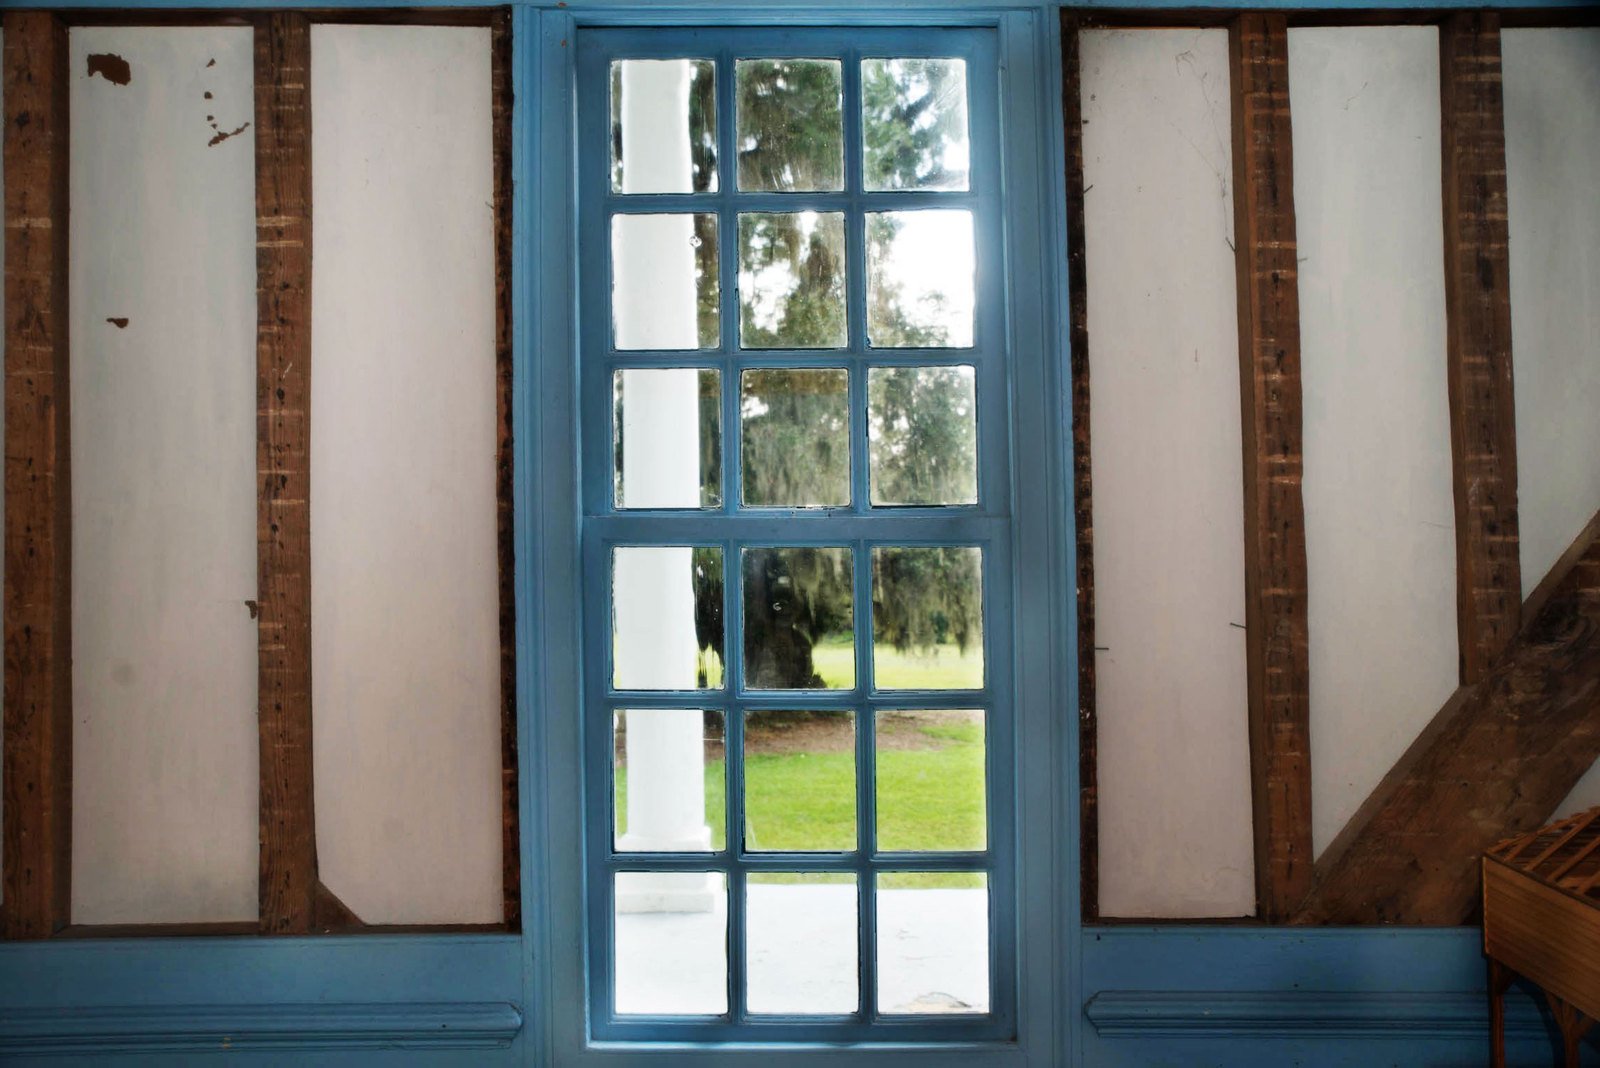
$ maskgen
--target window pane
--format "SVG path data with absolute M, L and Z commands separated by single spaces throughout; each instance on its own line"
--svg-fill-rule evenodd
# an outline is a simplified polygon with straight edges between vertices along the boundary
M 637 214 L 612 217 L 612 304 L 615 345 L 618 350 L 684 350 L 716 348 L 719 336 L 719 291 L 716 216 L 712 214 Z
M 971 546 L 883 547 L 873 549 L 873 647 L 874 681 L 877 689 L 977 689 L 983 686 L 982 550 Z
M 960 505 L 977 503 L 977 469 L 975 371 L 971 366 L 872 368 L 868 373 L 871 501 L 875 505 Z
M 677 546 L 617 547 L 613 553 L 613 686 L 623 690 L 680 690 L 722 687 L 723 642 L 723 564 L 721 548 Z
M 722 713 L 691 709 L 631 709 L 614 712 L 614 843 L 618 852 L 707 852 L 725 847 L 725 812 Z
M 876 719 L 876 844 L 879 851 L 981 851 L 986 847 L 985 714 L 977 710 L 881 710 Z
M 727 906 L 724 874 L 718 872 L 620 872 L 615 875 L 615 1010 L 620 1014 L 716 1015 L 727 1011 Z
M 771 873 L 748 875 L 746 883 L 746 922 L 747 1004 L 753 1013 L 844 1014 L 858 1010 L 858 889 L 855 875 L 843 873 Z
M 744 371 L 741 376 L 742 470 L 742 504 L 749 506 L 817 507 L 850 504 L 850 462 L 848 372 L 843 369 L 809 369 L 781 368 Z
M 617 508 L 715 508 L 721 505 L 720 372 L 712 368 L 619 369 L 613 377 L 614 494 Z
M 739 269 L 740 316 L 740 344 L 745 348 L 839 348 L 847 342 L 845 230 L 843 213 L 796 212 L 792 213 L 748 213 L 739 215 L 740 258 Z
M 710 60 L 674 59 L 670 60 L 622 60 L 611 63 L 611 188 L 616 193 L 668 193 L 713 192 L 717 190 L 715 66 Z
M 963 210 L 933 210 L 871 213 L 867 214 L 868 302 L 868 339 L 872 347 L 972 347 L 973 335 L 975 253 L 971 213 Z
M 747 851 L 849 851 L 856 848 L 856 778 L 854 713 L 842 711 L 762 711 L 747 712 L 744 745 L 744 838 Z
M 966 190 L 968 186 L 969 151 L 967 121 L 966 64 L 960 59 L 904 58 L 861 61 L 865 186 L 869 190 L 923 189 Z
M 743 550 L 744 671 L 746 689 L 846 689 L 854 687 L 852 552 L 847 548 L 752 548 Z
M 986 874 L 978 872 L 881 873 L 877 880 L 877 932 L 878 1000 L 881 1011 L 888 1014 L 981 1013 L 989 1011 L 988 891 Z
M 738 108 L 738 189 L 748 191 L 829 191 L 843 188 L 842 83 L 839 60 L 791 59 L 740 60 L 736 65 Z

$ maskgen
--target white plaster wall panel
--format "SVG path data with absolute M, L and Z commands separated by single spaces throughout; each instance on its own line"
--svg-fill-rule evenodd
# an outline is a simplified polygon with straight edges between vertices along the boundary
M 1600 762 L 1596 762 L 1578 782 L 1553 815 L 1552 820 L 1563 818 L 1569 815 L 1600 805 Z
M 1595 176 L 1600 173 L 1600 29 L 1510 29 L 1502 33 L 1509 204 L 1514 383 L 1516 392 L 1521 568 L 1525 596 L 1541 581 L 1600 506 L 1600 232 L 1600 199 Z M 1579 782 L 1557 812 L 1560 817 L 1600 804 L 1599 764 Z
M 313 193 L 315 227 L 311 455 L 314 758 L 319 866 L 323 882 L 367 923 L 497 922 L 502 920 L 493 252 L 490 43 L 487 29 L 323 25 L 312 33 Z
M 1575 29 L 1512 29 L 1502 33 L 1505 126 L 1508 176 L 1513 359 L 1517 433 L 1521 567 L 1524 596 L 1533 590 L 1600 507 L 1600 186 L 1600 28 Z
M 1086 31 L 1081 41 L 1095 550 L 1101 914 L 1111 917 L 1239 916 L 1255 909 L 1245 664 L 1241 431 L 1231 198 L 1230 101 L 1226 32 L 1219 30 Z
M 1434 27 L 1294 28 L 1288 37 L 1299 270 L 1307 544 L 1313 847 L 1320 854 L 1458 685 L 1453 479 L 1447 392 L 1438 38 Z
M 70 240 L 73 688 L 72 920 L 77 923 L 251 921 L 257 916 L 257 629 L 246 602 L 256 597 L 254 140 L 252 32 L 247 28 L 96 28 L 71 31 Z

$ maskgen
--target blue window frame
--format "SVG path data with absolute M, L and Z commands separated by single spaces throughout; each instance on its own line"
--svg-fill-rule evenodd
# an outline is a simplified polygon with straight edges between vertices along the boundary
M 581 334 L 585 771 L 590 1013 L 595 1039 L 855 1041 L 914 1035 L 920 1040 L 1006 1040 L 1015 1037 L 1016 928 L 1012 775 L 1015 736 L 1010 633 L 1013 582 L 1007 322 L 1002 239 L 997 46 L 994 28 L 923 30 L 841 28 L 652 29 L 597 29 L 580 35 L 577 59 Z M 890 852 L 876 846 L 875 727 L 881 711 L 980 709 L 987 725 L 987 847 L 978 851 Z M 855 718 L 856 848 L 834 852 L 758 851 L 745 839 L 743 758 L 745 714 L 767 710 L 839 711 Z M 726 846 L 708 851 L 620 851 L 612 836 L 614 724 L 634 709 L 709 710 L 724 725 Z M 856 1011 L 802 1016 L 754 1012 L 746 999 L 747 879 L 754 874 L 798 872 L 841 875 L 856 880 Z M 889 689 L 874 680 L 874 550 L 901 547 L 975 547 L 981 551 L 983 682 L 963 689 Z M 988 991 L 981 1011 L 931 1016 L 878 1004 L 877 881 L 899 872 L 969 874 L 987 885 Z M 775 548 L 844 547 L 851 571 L 854 673 L 849 686 L 777 691 L 753 686 L 744 666 L 745 551 Z M 722 561 L 721 598 L 723 682 L 697 689 L 618 688 L 614 623 L 613 561 L 619 548 L 691 546 Z M 705 873 L 723 884 L 727 967 L 725 999 L 703 1015 L 676 1015 L 618 1005 L 616 878 L 652 872 Z M 977 502 L 904 507 L 874 505 L 869 484 L 868 376 L 873 369 L 970 367 L 976 384 Z M 746 371 L 835 368 L 849 379 L 849 502 L 818 508 L 744 505 L 740 383 Z M 869 340 L 867 227 L 875 212 L 966 211 L 975 229 L 975 326 L 970 346 L 873 347 Z M 846 324 L 838 348 L 741 347 L 740 239 L 748 213 L 832 213 L 843 220 Z M 842 85 L 843 178 L 834 192 L 741 190 L 734 73 L 739 61 L 775 58 L 838 61 Z M 863 60 L 936 57 L 964 63 L 971 165 L 966 190 L 870 190 L 865 178 L 861 101 Z M 613 376 L 650 368 L 714 369 L 721 429 L 706 508 L 625 508 L 618 499 L 615 435 L 621 432 Z M 690 216 L 715 218 L 717 342 L 697 349 L 621 348 L 614 322 L 615 256 L 629 254 L 610 236 L 631 217 L 677 215 L 686 233 Z M 699 175 L 700 192 L 618 192 L 613 175 L 613 63 L 663 59 L 703 61 L 700 76 L 714 78 L 716 180 Z

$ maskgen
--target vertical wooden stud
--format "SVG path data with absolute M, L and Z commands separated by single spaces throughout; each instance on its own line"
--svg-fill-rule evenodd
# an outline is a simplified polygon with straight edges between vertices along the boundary
M 1087 320 L 1086 256 L 1079 25 L 1072 15 L 1062 12 L 1063 108 L 1066 163 L 1065 183 L 1068 275 L 1070 364 L 1071 374 L 1077 616 L 1081 897 L 1081 912 L 1086 923 L 1098 918 L 1098 845 L 1096 680 L 1090 413 L 1090 371 Z
M 1450 15 L 1440 29 L 1445 280 L 1446 285 L 1448 382 L 1452 444 L 1458 573 L 1458 624 L 1462 684 L 1478 683 L 1521 626 L 1521 595 L 1508 241 L 1508 201 L 1504 133 L 1499 17 L 1491 12 L 1461 12 Z
M 67 262 L 68 240 L 68 51 L 65 25 L 47 12 L 11 12 L 4 15 L 4 157 L 5 467 L 3 904 L 0 908 L 0 933 L 9 938 L 46 938 L 67 923 L 70 909 L 71 803 L 71 565 Z
M 513 495 L 512 206 L 511 142 L 513 107 L 511 30 L 508 12 L 496 13 L 491 30 L 496 331 L 496 476 L 500 650 L 502 860 L 504 923 L 513 930 L 520 926 L 520 890 L 517 770 L 515 576 L 514 503 Z
M 302 13 L 281 12 L 262 16 L 255 30 L 255 127 L 257 162 L 258 411 L 259 725 L 260 753 L 260 930 L 274 934 L 307 933 L 312 927 L 317 884 L 312 763 L 309 492 L 309 397 L 311 344 L 310 22 Z
M 1306 551 L 1302 488 L 1302 413 L 1295 226 L 1286 21 L 1283 15 L 1248 13 L 1231 23 L 1233 166 L 1244 473 L 1248 705 L 1258 910 L 1264 920 L 1289 916 L 1310 888 L 1312 871 Z

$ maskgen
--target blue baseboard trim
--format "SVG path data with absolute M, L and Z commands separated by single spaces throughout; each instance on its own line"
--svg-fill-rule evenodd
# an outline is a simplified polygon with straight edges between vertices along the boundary
M 1408 1038 L 1481 1038 L 1487 1035 L 1487 997 L 1477 993 L 1262 991 L 1258 992 L 1104 991 L 1091 997 L 1084 1012 L 1099 1037 L 1133 1039 L 1168 1037 L 1379 1038 L 1402 1035 Z M 1507 1037 L 1545 1034 L 1546 1026 L 1533 1000 L 1514 995 L 1506 1000 Z
M 509 1003 L 278 1004 L 8 1009 L 0 1013 L 0 1058 L 48 1053 L 119 1054 L 245 1050 L 450 1049 L 487 1049 L 508 1047 L 523 1026 L 521 1010 Z

